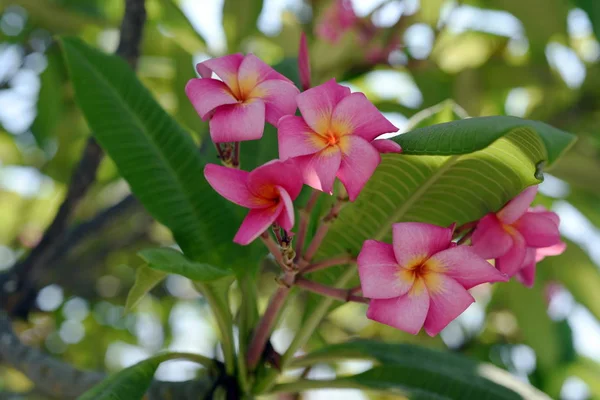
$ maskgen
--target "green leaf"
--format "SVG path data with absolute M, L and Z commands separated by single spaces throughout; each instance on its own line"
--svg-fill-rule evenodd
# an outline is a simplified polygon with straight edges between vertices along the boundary
M 135 281 L 127 296 L 125 308 L 125 313 L 131 312 L 140 302 L 144 296 L 163 280 L 167 277 L 167 273 L 149 268 L 145 266 L 141 266 L 137 268 Z
M 237 51 L 241 41 L 250 36 L 257 31 L 257 22 L 263 7 L 263 0 L 255 0 L 251 1 L 243 0 L 225 0 L 223 7 L 223 25 L 227 38 L 230 53 Z
M 155 13 L 155 20 L 159 22 L 161 29 L 168 33 L 168 35 L 174 37 L 178 44 L 181 47 L 191 54 L 206 50 L 206 42 L 202 36 L 192 25 L 179 6 L 174 0 L 156 0 L 153 2 Z
M 339 361 L 345 359 L 367 359 L 377 363 L 375 367 L 361 374 L 337 379 L 335 382 L 349 382 L 350 386 L 389 391 L 396 390 L 409 394 L 409 398 L 483 399 L 515 399 L 530 398 L 547 399 L 547 397 L 513 378 L 506 372 L 488 364 L 482 364 L 458 355 L 407 344 L 392 344 L 367 340 L 355 340 L 322 348 L 300 359 L 296 366 L 308 366 L 317 363 Z
M 111 157 L 135 194 L 152 216 L 172 231 L 176 241 L 190 259 L 211 263 L 216 266 L 227 265 L 234 267 L 252 265 L 253 246 L 242 247 L 233 244 L 232 239 L 241 221 L 240 208 L 224 200 L 211 188 L 203 177 L 203 160 L 190 136 L 162 109 L 124 61 L 117 57 L 105 54 L 89 47 L 77 38 L 62 38 L 61 42 L 75 91 L 76 98 L 96 138 Z
M 111 376 L 78 398 L 78 400 L 133 400 L 142 399 L 152 381 L 154 374 L 160 363 L 168 359 L 168 355 L 160 355 L 140 362 L 117 373 Z
M 233 271 L 214 267 L 214 266 L 207 264 L 190 261 L 179 251 L 169 248 L 153 248 L 141 250 L 138 255 L 148 263 L 150 268 L 165 273 L 169 273 L 181 275 L 192 280 L 204 282 L 211 281 L 231 275 L 233 275 Z

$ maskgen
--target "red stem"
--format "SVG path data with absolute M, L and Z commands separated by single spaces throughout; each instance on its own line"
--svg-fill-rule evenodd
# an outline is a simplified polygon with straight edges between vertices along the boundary
M 298 277 L 294 284 L 302 288 L 311 292 L 336 299 L 345 302 L 351 301 L 369 304 L 369 299 L 359 296 L 354 295 L 347 289 L 340 289 L 327 286 L 321 284 L 301 277 Z
M 342 265 L 352 263 L 357 261 L 351 256 L 347 255 L 337 257 L 321 261 L 308 265 L 303 271 L 303 273 L 308 273 L 320 270 L 339 265 Z

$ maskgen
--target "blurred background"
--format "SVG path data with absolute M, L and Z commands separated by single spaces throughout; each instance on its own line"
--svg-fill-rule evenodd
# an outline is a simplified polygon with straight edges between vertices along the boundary
M 470 116 L 509 115 L 545 121 L 580 137 L 575 146 L 546 177 L 537 200 L 562 216 L 561 231 L 569 246 L 563 256 L 547 258 L 538 266 L 538 281 L 532 290 L 515 285 L 485 286 L 474 292 L 479 301 L 434 339 L 421 335 L 414 337 L 366 320 L 360 305 L 349 304 L 337 309 L 316 333 L 311 346 L 358 336 L 410 342 L 455 351 L 500 366 L 555 398 L 567 400 L 600 399 L 600 1 L 588 0 L 146 0 L 148 16 L 137 73 L 156 98 L 202 144 L 208 132 L 185 96 L 184 85 L 195 75 L 194 64 L 205 59 L 237 51 L 252 52 L 297 81 L 296 59 L 301 31 L 308 35 L 314 85 L 336 76 L 338 81 L 365 93 L 402 132 L 413 114 L 451 98 L 460 112 Z M 219 357 L 213 320 L 201 296 L 187 279 L 172 275 L 131 313 L 123 315 L 125 299 L 141 260 L 135 255 L 139 248 L 173 243 L 167 230 L 152 220 L 132 197 L 109 158 L 103 158 L 94 184 L 76 210 L 75 221 L 62 243 L 30 277 L 28 300 L 18 304 L 14 327 L 22 342 L 82 369 L 117 371 L 165 348 Z M 110 53 L 116 49 L 124 5 L 122 0 L 0 0 L 0 272 L 8 276 L 19 259 L 37 244 L 59 208 L 90 132 L 76 104 L 55 35 L 76 35 Z M 36 393 L 31 381 L 0 356 L 0 397 L 23 393 L 25 398 L 46 398 Z M 184 382 L 198 373 L 196 365 L 181 361 L 162 364 L 156 379 Z M 274 347 L 281 351 L 289 342 L 299 316 L 291 312 L 274 336 Z M 307 392 L 303 398 L 364 399 L 378 396 L 354 390 Z M 270 294 L 274 277 L 267 271 L 261 281 L 261 293 Z M 337 373 L 354 372 L 366 368 L 362 363 L 341 364 Z M 337 371 L 317 366 L 309 376 L 331 377 Z M 0 281 L 8 292 L 10 280 Z

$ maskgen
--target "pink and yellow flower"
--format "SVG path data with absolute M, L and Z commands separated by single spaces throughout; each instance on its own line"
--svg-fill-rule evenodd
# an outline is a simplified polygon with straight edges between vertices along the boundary
M 332 79 L 326 83 L 303 92 L 296 98 L 302 117 L 288 115 L 280 119 L 278 127 L 280 159 L 295 158 L 303 172 L 304 182 L 315 189 L 331 193 L 336 175 L 345 186 L 351 201 L 355 200 L 358 195 L 381 161 L 380 153 L 393 152 L 401 152 L 401 146 L 390 140 L 375 139 L 382 134 L 398 131 L 362 93 L 351 93 L 349 88 L 339 85 Z
M 430 336 L 436 335 L 467 308 L 474 300 L 467 290 L 477 285 L 487 282 L 507 281 L 508 278 L 479 256 L 468 246 L 457 246 L 451 242 L 453 229 L 422 223 L 409 222 L 393 224 L 393 245 L 373 240 L 366 240 L 358 257 L 358 269 L 363 295 L 371 299 L 367 313 L 368 318 L 413 334 L 418 333 L 423 326 Z
M 528 188 L 506 204 L 499 212 L 488 214 L 480 220 L 472 236 L 473 249 L 482 257 L 486 259 L 495 259 L 495 264 L 498 269 L 509 276 L 515 276 L 527 286 L 533 285 L 535 274 L 535 264 L 547 255 L 556 255 L 562 253 L 566 246 L 561 242 L 559 230 L 559 218 L 557 214 L 549 211 L 542 207 L 529 208 L 537 193 L 537 185 Z
M 250 210 L 234 238 L 234 242 L 243 245 L 249 244 L 271 226 L 275 222 L 285 230 L 290 231 L 294 224 L 294 217 L 293 202 L 300 193 L 302 186 L 302 178 L 298 169 L 291 160 L 284 162 L 277 159 L 248 172 L 211 164 L 205 167 L 204 174 L 209 184 L 221 195 L 232 202 Z
M 186 94 L 203 120 L 209 120 L 211 137 L 214 143 L 243 141 L 260 139 L 263 135 L 265 120 L 275 126 L 282 116 L 295 113 L 296 107 L 295 96 L 300 92 L 289 79 L 277 72 L 254 55 L 233 54 L 201 62 L 195 67 L 202 78 L 191 79 L 186 86 Z M 220 80 L 211 78 L 213 72 Z

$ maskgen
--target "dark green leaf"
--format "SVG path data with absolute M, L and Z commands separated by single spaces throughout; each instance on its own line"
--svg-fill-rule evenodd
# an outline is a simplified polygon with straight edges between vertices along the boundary
M 208 264 L 201 263 L 190 261 L 179 251 L 169 248 L 156 248 L 152 249 L 145 249 L 139 252 L 139 256 L 147 262 L 150 268 L 165 273 L 169 273 L 181 275 L 195 281 L 199 281 L 203 282 L 212 281 L 233 274 L 233 272 L 222 268 L 217 268 Z
M 137 268 L 135 282 L 128 294 L 125 307 L 125 312 L 128 313 L 136 307 L 145 295 L 163 280 L 167 277 L 167 273 L 149 268 L 145 266 L 141 266 Z

